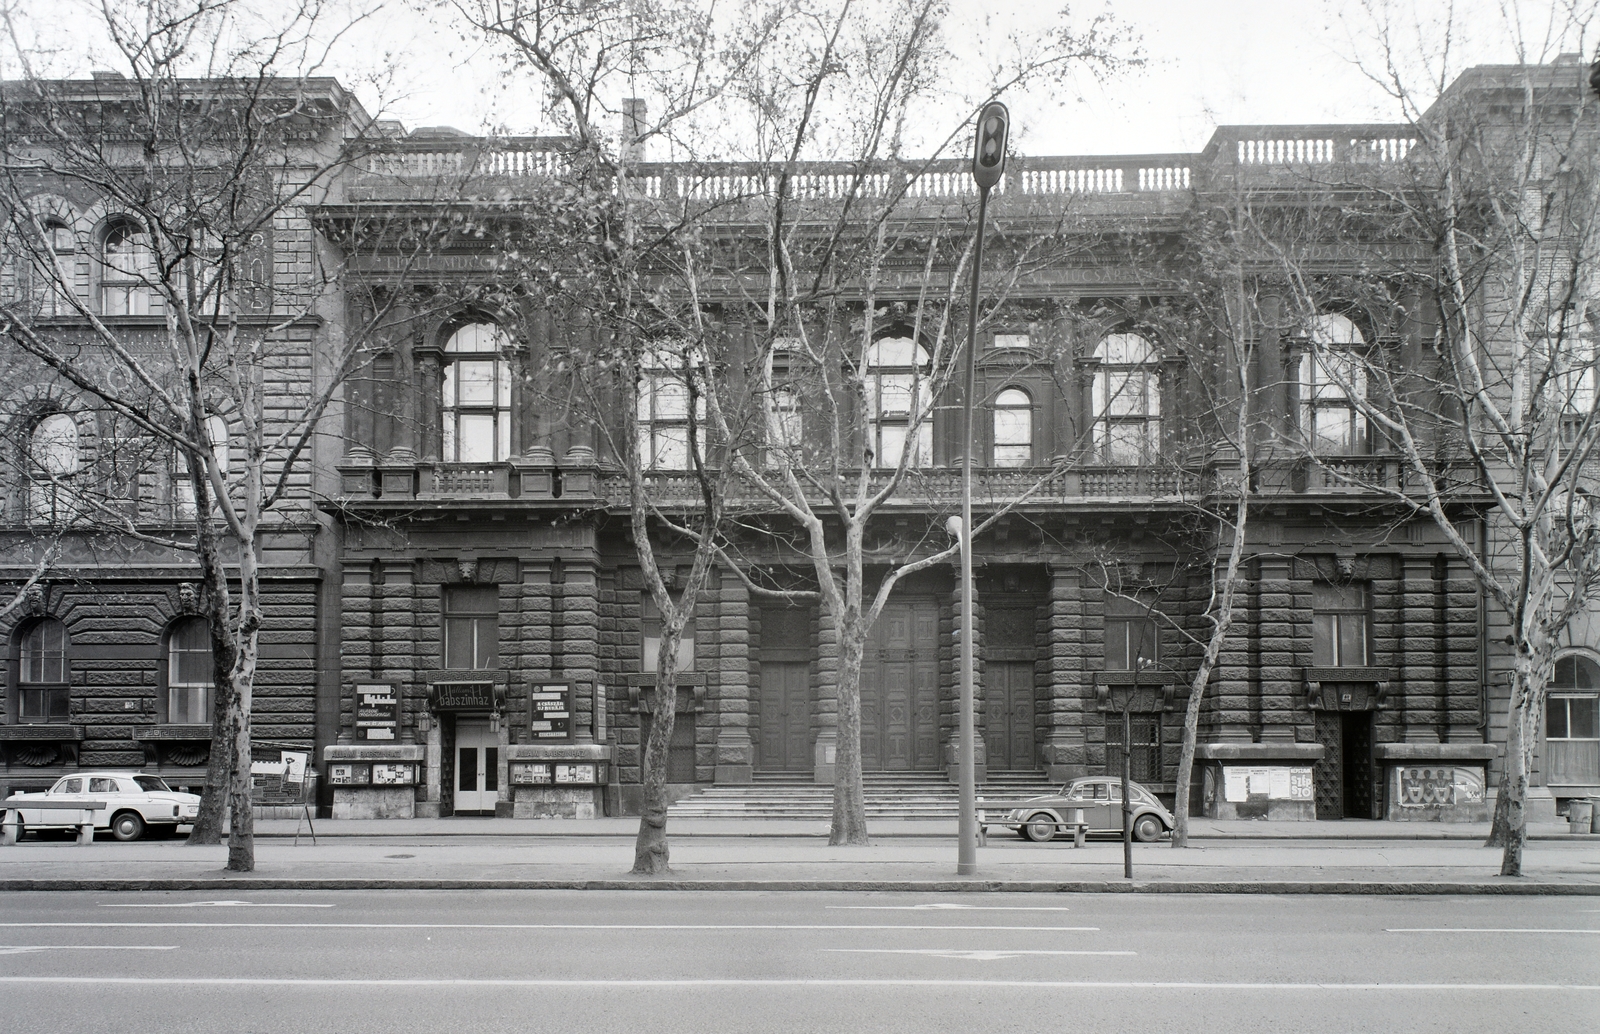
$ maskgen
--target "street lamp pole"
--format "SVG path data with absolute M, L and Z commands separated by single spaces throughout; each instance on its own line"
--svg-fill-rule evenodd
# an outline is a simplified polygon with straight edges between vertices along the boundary
M 974 591 L 972 545 L 972 473 L 974 446 L 973 409 L 975 377 L 976 328 L 989 192 L 1004 174 L 1009 117 L 1005 104 L 993 100 L 979 112 L 971 172 L 980 192 L 978 216 L 971 281 L 963 393 L 963 449 L 960 542 L 961 578 L 960 653 L 960 705 L 958 775 L 959 799 L 958 824 L 958 875 L 974 875 L 977 870 L 977 849 L 974 692 L 975 650 Z

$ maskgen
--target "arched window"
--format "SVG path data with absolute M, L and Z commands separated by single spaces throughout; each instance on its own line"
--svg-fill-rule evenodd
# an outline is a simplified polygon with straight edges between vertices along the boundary
M 27 441 L 28 507 L 30 520 L 49 523 L 59 523 L 72 519 L 76 510 L 72 482 L 80 467 L 78 428 L 71 415 L 57 412 L 44 416 L 34 424 Z
M 897 336 L 879 339 L 868 348 L 865 357 L 865 387 L 869 412 L 870 449 L 875 467 L 898 468 L 904 453 L 907 466 L 912 468 L 932 466 L 932 412 L 931 387 L 928 380 L 929 357 L 925 349 L 909 337 Z
M 1147 339 L 1135 333 L 1115 333 L 1103 338 L 1093 355 L 1099 361 L 1093 383 L 1094 437 L 1096 458 L 1101 462 L 1111 464 L 1140 464 L 1150 462 L 1159 454 L 1161 441 L 1161 405 L 1158 362 L 1159 354 Z
M 35 724 L 63 722 L 69 718 L 69 681 L 70 661 L 68 651 L 70 640 L 64 625 L 54 618 L 42 618 L 24 630 L 21 638 L 18 684 L 18 721 L 24 724 Z
M 1030 396 L 1022 389 L 1010 388 L 1002 391 L 996 396 L 993 407 L 993 465 L 997 467 L 1012 467 L 1027 466 L 1033 464 L 1032 445 L 1033 416 Z
M 768 467 L 775 468 L 780 465 L 779 453 L 793 451 L 802 443 L 803 421 L 799 394 L 794 385 L 796 367 L 801 359 L 799 343 L 791 339 L 780 338 L 774 341 L 767 361 L 768 369 L 767 428 L 768 438 L 765 462 Z
M 166 721 L 175 724 L 202 724 L 210 722 L 214 681 L 213 654 L 209 626 L 205 618 L 193 617 L 178 620 L 170 627 L 166 642 L 167 654 L 166 668 L 167 680 Z
M 101 310 L 104 315 L 147 315 L 159 310 L 152 287 L 157 273 L 154 253 L 147 234 L 136 224 L 126 219 L 111 224 L 102 240 L 102 257 L 100 273 Z
M 636 415 L 639 458 L 644 470 L 689 470 L 690 414 L 691 385 L 695 382 L 702 358 L 693 348 L 684 351 L 662 349 L 647 357 L 641 366 Z M 704 456 L 707 430 L 705 424 L 707 409 L 704 395 L 696 390 L 694 410 L 695 437 Z
M 443 384 L 443 421 L 442 436 L 443 458 L 446 462 L 479 463 L 498 462 L 511 456 L 511 378 L 506 357 L 510 342 L 503 329 L 493 324 L 480 323 L 463 326 L 449 338 L 445 348 L 446 356 Z
M 1327 314 L 1314 317 L 1308 330 L 1312 345 L 1300 358 L 1299 380 L 1301 429 L 1313 452 L 1325 454 L 1358 454 L 1368 452 L 1367 423 L 1358 406 L 1366 391 L 1364 360 L 1365 341 L 1360 331 L 1351 320 L 1341 315 Z
M 1556 661 L 1554 677 L 1548 688 L 1547 707 L 1547 782 L 1551 785 L 1593 785 L 1600 782 L 1600 665 L 1586 655 L 1570 655 Z

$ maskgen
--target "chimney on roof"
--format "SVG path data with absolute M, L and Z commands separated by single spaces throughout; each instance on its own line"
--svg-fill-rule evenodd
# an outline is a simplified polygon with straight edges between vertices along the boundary
M 645 159 L 645 145 L 641 138 L 645 132 L 646 118 L 646 101 L 641 98 L 625 98 L 622 103 L 622 150 L 624 159 L 630 163 L 642 163 Z
M 110 80 L 115 81 L 121 81 L 126 80 L 126 76 L 119 72 L 110 70 L 92 70 L 91 75 L 92 79 L 102 81 Z

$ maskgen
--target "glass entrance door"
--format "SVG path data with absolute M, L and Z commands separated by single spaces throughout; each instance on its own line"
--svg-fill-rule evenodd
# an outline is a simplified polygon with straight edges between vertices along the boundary
M 498 769 L 498 735 L 491 731 L 487 719 L 458 719 L 456 726 L 456 767 L 455 814 L 484 813 L 493 814 L 499 794 Z

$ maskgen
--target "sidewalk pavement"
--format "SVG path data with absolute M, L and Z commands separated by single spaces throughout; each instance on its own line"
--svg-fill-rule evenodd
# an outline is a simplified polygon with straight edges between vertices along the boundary
M 363 821 L 318 820 L 316 844 L 292 819 L 258 821 L 255 873 L 225 873 L 226 846 L 190 846 L 179 840 L 92 844 L 33 840 L 0 849 L 0 890 L 173 890 L 217 892 L 275 889 L 573 889 L 1115 892 L 1441 894 L 1543 894 L 1600 896 L 1600 835 L 1567 835 L 1565 825 L 1534 828 L 1521 879 L 1498 878 L 1501 850 L 1481 846 L 1487 825 L 1422 827 L 1385 822 L 1295 823 L 1194 821 L 1190 848 L 1173 851 L 1167 843 L 1134 846 L 1134 881 L 1124 880 L 1121 843 L 1101 840 L 1075 850 L 1069 840 L 1034 845 L 992 826 L 974 875 L 958 877 L 955 820 L 880 821 L 869 824 L 873 840 L 865 847 L 830 847 L 824 822 L 804 821 L 678 819 L 668 825 L 673 873 L 658 877 L 630 876 L 637 817 L 584 820 L 463 819 Z

